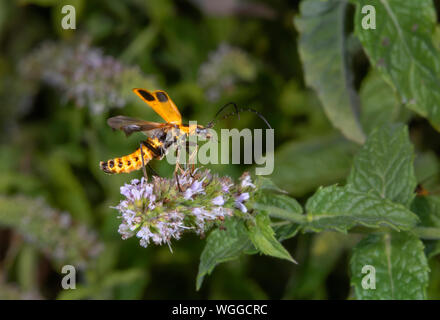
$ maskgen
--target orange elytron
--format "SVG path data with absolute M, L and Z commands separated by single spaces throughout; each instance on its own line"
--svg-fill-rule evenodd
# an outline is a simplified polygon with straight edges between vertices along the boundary
M 119 116 L 113 117 L 107 120 L 108 125 L 113 129 L 122 130 L 128 136 L 135 132 L 144 132 L 148 137 L 146 140 L 142 141 L 139 148 L 131 154 L 124 156 L 100 162 L 100 168 L 105 172 L 110 174 L 127 173 L 143 168 L 151 159 L 162 159 L 166 154 L 170 147 L 181 141 L 185 137 L 192 134 L 196 134 L 205 137 L 209 137 L 208 129 L 200 125 L 194 126 L 190 126 L 186 124 L 182 124 L 181 114 L 174 103 L 165 91 L 159 90 L 151 92 L 147 90 L 137 88 L 132 90 L 148 105 L 166 121 L 165 123 L 159 123 L 136 119 L 124 116 Z

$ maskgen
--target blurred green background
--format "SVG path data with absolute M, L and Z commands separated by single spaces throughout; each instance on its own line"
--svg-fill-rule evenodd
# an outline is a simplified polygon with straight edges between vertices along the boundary
M 140 134 L 127 138 L 120 132 L 114 132 L 105 124 L 108 117 L 120 114 L 156 121 L 160 118 L 130 91 L 135 87 L 166 90 L 177 105 L 186 121 L 193 120 L 205 125 L 226 102 L 233 101 L 242 107 L 251 107 L 261 112 L 275 129 L 275 169 L 271 177 L 279 186 L 302 202 L 319 186 L 345 181 L 357 145 L 347 140 L 329 123 L 315 94 L 305 86 L 297 46 L 297 33 L 292 20 L 298 12 L 299 1 L 183 0 L 92 0 L 0 0 L 0 299 L 36 298 L 45 299 L 178 299 L 182 298 L 275 299 L 344 299 L 351 296 L 348 269 L 349 250 L 359 240 L 354 236 L 342 236 L 334 233 L 302 234 L 283 243 L 300 264 L 296 265 L 262 256 L 244 256 L 240 260 L 220 265 L 206 281 L 200 291 L 195 291 L 195 279 L 204 240 L 190 234 L 173 243 L 173 254 L 167 246 L 142 248 L 135 238 L 123 241 L 118 233 L 117 211 L 111 208 L 120 202 L 119 187 L 142 173 L 110 176 L 99 170 L 98 161 L 130 153 L 139 146 Z M 411 118 L 412 135 L 422 148 L 438 149 L 440 139 L 427 122 L 418 118 Z M 264 123 L 254 115 L 243 113 L 240 118 L 228 118 L 215 128 L 264 128 Z M 61 290 L 61 265 L 70 264 L 78 268 L 76 290 Z M 355 83 L 358 89 L 368 72 L 368 60 L 360 50 L 354 59 Z M 76 30 L 63 30 L 61 7 L 71 3 L 76 9 Z M 236 178 L 247 168 L 239 165 L 211 165 L 213 171 Z M 420 157 L 419 168 L 436 167 L 437 161 L 433 153 Z M 171 176 L 173 168 L 164 161 L 151 164 L 162 176 Z M 439 271 L 438 264 L 430 275 L 439 282 Z

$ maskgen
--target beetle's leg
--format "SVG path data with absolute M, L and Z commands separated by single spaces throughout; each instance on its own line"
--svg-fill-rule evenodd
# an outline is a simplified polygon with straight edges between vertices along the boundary
M 146 171 L 144 159 L 143 147 L 143 143 L 141 141 L 140 146 L 140 151 L 141 155 L 142 167 L 144 177 L 148 182 L 148 177 Z
M 174 171 L 174 173 L 176 180 L 177 185 L 180 192 L 182 192 L 182 189 L 180 185 L 178 173 L 177 172 L 178 168 L 180 168 L 179 163 L 179 158 L 180 154 L 179 150 L 181 149 L 177 148 L 176 151 L 177 154 L 176 159 L 176 165 Z

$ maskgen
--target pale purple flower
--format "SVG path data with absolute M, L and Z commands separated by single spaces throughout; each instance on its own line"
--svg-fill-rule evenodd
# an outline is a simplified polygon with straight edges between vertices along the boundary
M 225 203 L 223 196 L 220 195 L 218 196 L 212 200 L 212 202 L 214 205 L 221 206 Z
M 129 226 L 127 224 L 123 223 L 119 225 L 118 232 L 121 236 L 123 240 L 130 238 L 133 234 L 132 230 L 130 230 Z
M 122 221 L 118 231 L 124 239 L 134 236 L 138 237 L 141 245 L 145 247 L 152 243 L 158 245 L 166 244 L 171 247 L 171 240 L 180 238 L 185 231 L 191 230 L 199 235 L 203 234 L 211 227 L 221 223 L 227 217 L 233 216 L 234 207 L 243 212 L 248 212 L 244 204 L 251 196 L 253 191 L 243 192 L 241 185 L 234 184 L 230 178 L 211 175 L 208 170 L 188 173 L 189 171 L 179 176 L 179 185 L 175 177 L 170 179 L 158 177 L 153 177 L 152 181 L 148 182 L 144 179 L 135 179 L 121 187 L 121 193 L 125 198 L 114 208 L 118 210 Z M 240 181 L 244 180 L 243 176 Z
M 190 187 L 185 190 L 184 197 L 186 200 L 191 199 L 192 199 L 192 196 L 199 193 L 204 194 L 203 181 L 204 179 L 200 181 L 194 180 Z
M 152 234 L 148 227 L 145 227 L 145 226 L 141 228 L 136 234 L 137 237 L 142 239 L 141 245 L 146 248 L 150 241 L 150 236 L 151 238 Z
M 249 193 L 245 192 L 247 193 L 244 193 L 240 194 L 237 198 L 236 196 L 236 201 L 241 202 L 243 202 L 249 199 Z
M 243 212 L 244 213 L 248 212 L 247 211 L 247 207 L 244 204 L 240 202 L 236 202 L 235 204 L 236 208 Z
M 140 238 L 140 242 L 141 246 L 146 247 L 152 242 L 157 245 L 161 245 L 165 243 L 169 245 L 172 238 L 176 239 L 180 239 L 181 235 L 184 230 L 189 228 L 184 226 L 183 221 L 184 217 L 183 214 L 177 212 L 166 213 L 162 218 L 164 220 L 158 219 L 154 219 L 150 221 L 146 222 L 146 224 L 150 224 L 150 226 L 144 225 L 140 229 L 136 234 L 137 237 Z M 153 225 L 155 227 L 152 229 Z
M 216 218 L 218 218 L 222 219 L 226 217 L 234 215 L 233 214 L 233 210 L 229 208 L 219 207 L 217 207 L 212 209 L 212 212 Z
M 195 207 L 197 208 L 193 208 L 192 212 L 193 214 L 196 218 L 197 227 L 196 229 L 196 233 L 200 234 L 204 232 L 208 222 L 210 222 L 214 221 L 218 219 L 222 220 L 227 216 L 232 216 L 232 210 L 221 207 L 216 207 L 211 210 L 206 210 L 205 208 L 201 208 Z
M 247 207 L 242 203 L 249 199 L 249 193 L 246 193 L 248 192 L 240 194 L 237 198 L 236 196 L 235 202 L 235 206 L 244 213 L 248 212 L 247 211 Z
M 244 175 L 244 177 L 241 182 L 241 186 L 242 188 L 251 187 L 255 189 L 256 188 L 254 184 L 252 182 L 251 178 L 249 174 L 245 174 L 247 175 Z
M 122 218 L 126 221 L 127 225 L 133 225 L 135 217 L 136 217 L 136 212 L 132 211 L 134 210 L 126 209 L 122 214 Z
M 197 223 L 196 233 L 198 233 L 199 234 L 204 232 L 204 230 L 206 222 L 205 220 L 214 220 L 215 218 L 215 216 L 211 215 L 210 212 L 202 208 L 194 208 L 192 211 L 193 214 L 196 218 L 196 225 Z
M 59 221 L 59 225 L 63 228 L 67 228 L 71 225 L 72 221 L 71 217 L 67 212 L 63 212 L 60 214 Z
M 231 182 L 230 184 L 226 183 L 222 183 L 222 190 L 224 193 L 228 193 L 230 188 L 234 185 Z

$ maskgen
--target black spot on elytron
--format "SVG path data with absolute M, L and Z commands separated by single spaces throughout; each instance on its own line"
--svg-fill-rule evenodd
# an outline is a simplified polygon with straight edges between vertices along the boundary
M 131 161 L 128 160 L 127 163 L 128 167 L 129 166 L 131 165 Z
M 119 161 L 118 166 L 120 168 L 124 167 L 123 166 L 123 163 Z
M 156 95 L 157 99 L 161 102 L 167 102 L 168 100 L 168 98 L 166 94 L 162 92 L 157 92 Z
M 154 101 L 155 99 L 153 95 L 152 95 L 148 92 L 144 90 L 138 90 L 138 92 L 142 97 L 148 101 Z
M 114 160 L 110 160 L 108 163 L 110 168 L 113 168 L 114 166 Z
M 139 161 L 139 157 L 136 156 L 135 158 L 135 162 L 138 162 Z
M 107 162 L 105 162 L 101 161 L 100 164 L 101 171 L 102 170 L 106 173 L 111 174 L 112 172 L 108 169 Z

